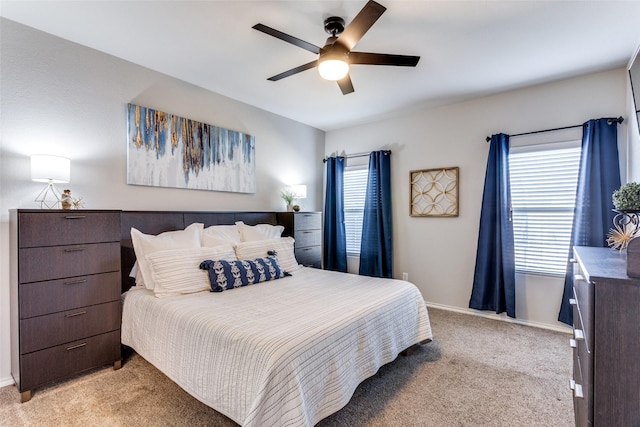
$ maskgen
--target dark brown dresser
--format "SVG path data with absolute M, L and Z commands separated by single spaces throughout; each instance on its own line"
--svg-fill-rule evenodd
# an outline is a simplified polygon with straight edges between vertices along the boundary
M 10 244 L 11 370 L 23 402 L 30 400 L 33 389 L 55 380 L 59 380 L 88 369 L 110 364 L 117 370 L 121 363 L 120 340 L 121 309 L 120 238 L 120 211 L 74 210 L 20 210 L 10 210 Z
M 574 397 L 575 420 L 577 426 L 615 427 L 620 426 L 640 426 L 640 279 L 629 278 L 626 273 L 626 254 L 609 248 L 574 247 L 574 296 L 571 302 L 574 308 L 574 337 L 571 341 L 574 357 L 573 377 L 571 381 Z
M 293 230 L 292 236 L 295 240 L 295 255 L 298 262 L 305 266 L 317 268 L 322 268 L 322 212 L 286 212 L 284 213 L 278 213 L 278 223 L 285 226 L 285 230 Z

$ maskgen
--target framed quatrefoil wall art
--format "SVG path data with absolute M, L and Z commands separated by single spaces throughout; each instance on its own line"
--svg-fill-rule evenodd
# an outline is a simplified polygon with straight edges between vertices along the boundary
M 421 217 L 458 217 L 459 186 L 458 188 L 459 171 L 459 167 L 451 167 L 447 168 L 429 169 L 410 171 L 410 216 Z

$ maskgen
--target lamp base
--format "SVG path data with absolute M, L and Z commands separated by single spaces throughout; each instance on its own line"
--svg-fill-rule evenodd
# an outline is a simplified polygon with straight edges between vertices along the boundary
M 56 187 L 51 180 L 47 185 L 38 195 L 35 199 L 35 202 L 39 205 L 41 209 L 61 209 L 61 195 L 60 191 Z

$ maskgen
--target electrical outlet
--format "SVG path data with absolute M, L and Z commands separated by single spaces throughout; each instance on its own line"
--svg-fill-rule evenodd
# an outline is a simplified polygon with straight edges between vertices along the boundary
M 402 275 L 402 280 L 407 281 L 408 281 L 408 274 L 407 272 L 403 272 Z

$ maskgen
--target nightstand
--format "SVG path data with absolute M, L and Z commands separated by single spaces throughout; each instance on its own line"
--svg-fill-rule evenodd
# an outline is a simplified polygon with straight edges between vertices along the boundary
M 53 381 L 65 378 L 85 370 L 109 364 L 118 369 L 121 363 L 120 340 L 121 309 L 120 238 L 120 211 L 60 210 L 20 210 L 10 210 L 10 242 L 11 370 L 23 403 L 30 400 L 33 389 Z
M 322 268 L 322 212 L 287 212 L 285 213 L 278 213 L 278 223 L 284 225 L 286 230 L 293 230 L 291 235 L 295 240 L 295 255 L 298 262 L 305 266 L 317 268 Z

